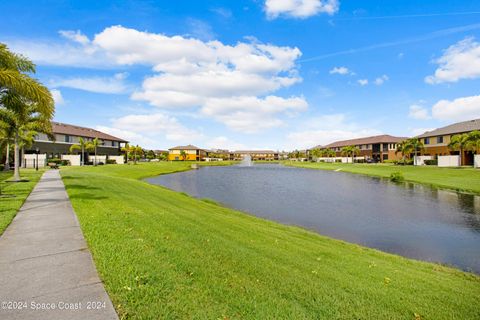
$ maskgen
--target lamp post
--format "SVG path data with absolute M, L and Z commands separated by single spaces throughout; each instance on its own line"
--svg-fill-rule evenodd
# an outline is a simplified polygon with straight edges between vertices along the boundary
M 36 151 L 36 165 L 35 163 L 36 167 L 36 171 L 38 171 L 38 163 L 39 153 L 39 149 L 37 146 Z

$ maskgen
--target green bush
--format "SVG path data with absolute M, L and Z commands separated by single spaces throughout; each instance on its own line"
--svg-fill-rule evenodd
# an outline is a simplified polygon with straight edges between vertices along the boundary
M 59 158 L 50 158 L 52 159 L 47 159 L 47 163 L 54 163 L 60 166 L 66 166 L 70 165 L 70 161 L 68 160 L 63 160 Z
M 399 165 L 413 165 L 413 159 L 407 159 L 403 160 L 400 160 L 396 163 Z
M 112 159 L 107 159 L 106 164 L 117 164 L 116 160 Z
M 341 163 L 342 162 L 341 159 L 336 159 L 335 162 L 337 163 Z
M 391 163 L 396 164 L 399 162 L 396 160 L 384 160 L 383 163 Z
M 404 177 L 402 173 L 397 171 L 398 172 L 395 172 L 391 173 L 390 177 L 390 181 L 395 182 L 400 182 L 404 181 Z
M 427 165 L 438 165 L 438 160 L 424 160 L 424 164 Z

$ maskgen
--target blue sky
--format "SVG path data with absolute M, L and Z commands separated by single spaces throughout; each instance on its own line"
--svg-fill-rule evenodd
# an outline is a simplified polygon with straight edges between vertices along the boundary
M 190 143 L 209 148 L 268 148 L 282 150 L 300 149 L 337 140 L 384 133 L 402 136 L 409 136 L 457 121 L 480 118 L 480 2 L 474 1 L 419 1 L 290 0 L 198 1 L 185 1 L 4 1 L 0 3 L 0 12 L 8 12 L 0 21 L 0 42 L 6 42 L 12 50 L 25 54 L 37 63 L 37 77 L 53 91 L 57 102 L 55 120 L 100 129 L 148 148 L 163 148 Z

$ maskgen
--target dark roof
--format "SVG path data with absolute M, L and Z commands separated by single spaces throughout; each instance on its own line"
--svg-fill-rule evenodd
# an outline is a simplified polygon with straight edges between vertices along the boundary
M 168 149 L 171 150 L 204 150 L 201 148 L 197 147 L 193 145 L 187 145 L 185 146 L 178 146 L 170 148 Z
M 271 153 L 275 154 L 279 152 L 276 151 L 270 150 L 238 150 L 233 152 L 233 153 L 238 154 L 266 154 Z
M 416 137 L 420 138 L 443 135 L 454 134 L 468 132 L 476 130 L 480 130 L 480 119 L 475 119 L 473 120 L 465 121 L 456 123 L 440 128 L 430 131 L 428 131 Z
M 398 143 L 408 138 L 405 137 L 398 137 L 387 135 L 377 135 L 379 136 L 374 136 L 354 139 L 339 141 L 334 142 L 322 147 L 325 148 L 329 148 L 342 147 L 354 145 L 374 144 L 383 143 Z
M 89 138 L 96 138 L 104 140 L 109 140 L 121 142 L 129 142 L 127 141 L 113 136 L 91 128 L 84 127 L 62 123 L 56 122 L 52 122 L 52 132 L 58 134 L 62 134 L 82 137 Z

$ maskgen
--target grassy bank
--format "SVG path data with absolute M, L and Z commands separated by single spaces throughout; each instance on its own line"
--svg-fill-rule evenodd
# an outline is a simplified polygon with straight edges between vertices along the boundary
M 142 177 L 186 169 L 181 163 L 153 163 L 134 166 L 111 166 L 62 169 L 62 176 L 100 274 L 120 316 L 135 319 L 320 319 L 416 319 L 479 319 L 478 299 L 480 292 L 480 279 L 476 276 L 438 265 L 415 261 L 321 236 L 296 227 L 285 226 L 251 216 L 137 180 Z
M 23 179 L 28 180 L 28 182 L 19 182 L 17 183 L 5 182 L 13 176 L 13 172 L 0 172 L 0 185 L 4 194 L 9 195 L 15 195 L 15 197 L 0 197 L 0 236 L 8 226 L 40 178 L 43 173 L 43 169 L 38 172 L 32 169 L 22 169 L 21 174 Z
M 338 170 L 345 172 L 388 178 L 394 172 L 401 172 L 407 181 L 425 184 L 435 187 L 480 194 L 480 170 L 472 168 L 441 168 L 434 166 L 398 166 L 391 164 L 355 164 L 329 163 L 319 163 L 301 162 L 285 161 L 285 165 L 312 169 L 331 170 Z

